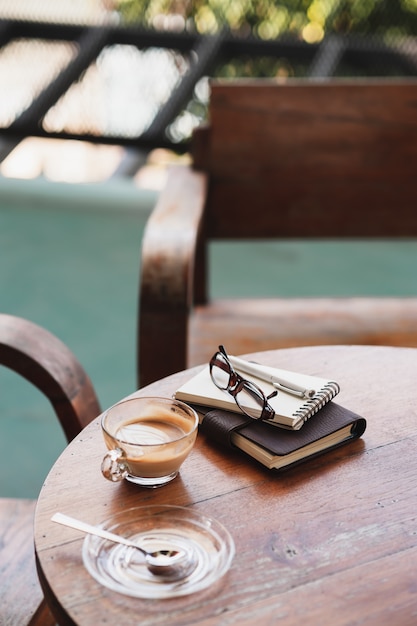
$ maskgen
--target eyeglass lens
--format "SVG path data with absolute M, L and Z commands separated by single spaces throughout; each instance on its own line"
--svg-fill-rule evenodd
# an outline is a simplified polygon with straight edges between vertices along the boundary
M 248 381 L 245 381 L 240 384 L 238 392 L 235 396 L 235 400 L 241 410 L 250 417 L 257 419 L 261 417 L 265 404 L 264 397 L 260 395 L 258 390 Z
M 212 361 L 211 374 L 213 381 L 220 389 L 227 390 L 230 385 L 231 375 L 233 370 L 229 362 L 225 356 L 219 351 L 215 356 Z
M 211 376 L 216 386 L 223 390 L 227 390 L 234 398 L 241 411 L 250 417 L 257 419 L 261 417 L 265 404 L 265 398 L 263 393 L 255 385 L 239 376 L 233 369 L 227 358 L 222 352 L 218 352 L 212 360 L 211 365 Z

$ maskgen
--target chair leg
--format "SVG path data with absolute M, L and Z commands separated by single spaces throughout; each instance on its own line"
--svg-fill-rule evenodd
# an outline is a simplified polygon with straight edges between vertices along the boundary
M 36 612 L 33 616 L 28 626 L 56 626 L 56 621 L 49 609 L 46 603 L 45 599 L 43 599 Z

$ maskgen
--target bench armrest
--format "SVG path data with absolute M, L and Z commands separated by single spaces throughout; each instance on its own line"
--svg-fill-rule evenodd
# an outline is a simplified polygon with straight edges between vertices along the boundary
M 188 319 L 194 300 L 194 283 L 196 259 L 200 238 L 203 228 L 207 189 L 207 175 L 188 166 L 175 166 L 169 172 L 166 184 L 148 221 L 143 235 L 139 300 L 138 355 L 138 383 L 142 386 L 184 368 L 186 364 Z
M 0 314 L 0 364 L 14 371 L 37 387 L 50 401 L 63 429 L 68 441 L 72 440 L 85 426 L 102 412 L 92 384 L 84 369 L 68 347 L 55 336 L 43 328 L 25 319 L 11 315 Z

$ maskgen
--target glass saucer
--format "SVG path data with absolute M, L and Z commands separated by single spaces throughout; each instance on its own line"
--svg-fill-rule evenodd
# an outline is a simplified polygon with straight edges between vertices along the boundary
M 135 507 L 119 513 L 103 523 L 100 527 L 134 541 L 147 550 L 181 550 L 192 556 L 193 562 L 191 570 L 178 580 L 152 573 L 147 567 L 143 554 L 135 548 L 115 543 L 93 535 L 87 535 L 84 541 L 82 554 L 85 567 L 98 582 L 112 590 L 132 597 L 161 599 L 187 595 L 206 588 L 223 576 L 229 568 L 235 552 L 234 542 L 228 531 L 218 522 L 190 509 L 167 505 L 161 506 L 154 505 L 143 507 Z

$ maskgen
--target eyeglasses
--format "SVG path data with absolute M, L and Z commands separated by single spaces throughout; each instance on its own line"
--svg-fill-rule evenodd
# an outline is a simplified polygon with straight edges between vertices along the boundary
M 230 362 L 224 346 L 220 344 L 219 351 L 210 359 L 210 373 L 213 383 L 220 389 L 226 391 L 231 395 L 242 412 L 249 417 L 254 419 L 267 420 L 273 418 L 275 411 L 268 402 L 269 399 L 276 396 L 278 392 L 276 390 L 266 397 L 262 390 L 256 385 L 250 381 L 240 376 L 233 368 Z

